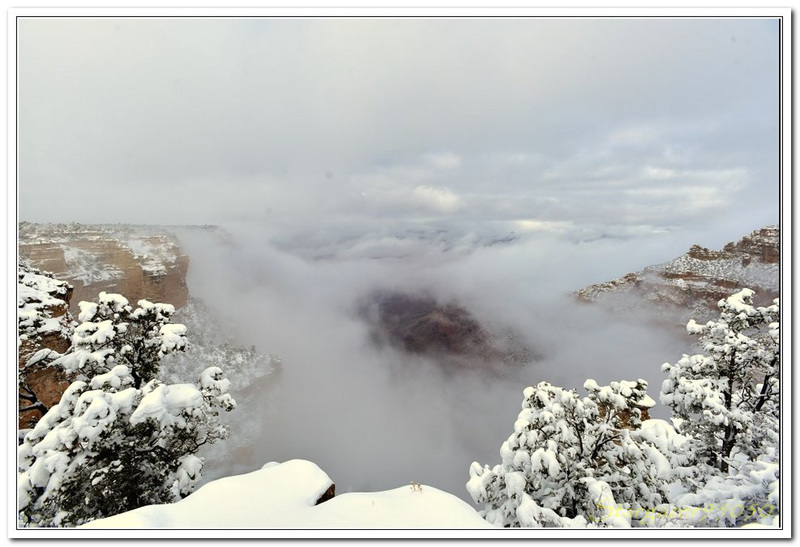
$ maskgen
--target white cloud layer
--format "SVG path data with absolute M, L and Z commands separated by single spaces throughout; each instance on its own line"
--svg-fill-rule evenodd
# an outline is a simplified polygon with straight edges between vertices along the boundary
M 19 23 L 19 218 L 40 221 L 216 223 L 241 219 L 292 218 L 299 224 L 368 217 L 404 221 L 457 219 L 468 224 L 532 219 L 581 224 L 612 224 L 711 227 L 729 217 L 744 218 L 749 226 L 777 221 L 778 29 L 776 20 L 718 19 L 70 19 L 23 18 Z M 673 185 L 699 188 L 694 198 L 684 191 L 671 195 Z M 40 199 L 69 193 L 70 199 Z

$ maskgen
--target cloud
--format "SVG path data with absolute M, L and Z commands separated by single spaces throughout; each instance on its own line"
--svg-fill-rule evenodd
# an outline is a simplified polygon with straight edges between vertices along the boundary
M 519 230 L 524 231 L 543 231 L 550 232 L 567 230 L 573 224 L 570 222 L 558 222 L 535 220 L 519 220 L 514 222 L 514 227 Z
M 428 154 L 424 156 L 425 160 L 436 168 L 443 169 L 452 169 L 460 167 L 462 162 L 461 157 L 453 153 L 437 153 L 435 154 Z
M 684 339 L 649 325 L 636 315 L 623 316 L 598 307 L 579 305 L 569 295 L 572 290 L 675 257 L 689 247 L 670 234 L 641 233 L 636 237 L 577 242 L 556 231 L 535 231 L 532 236 L 499 245 L 484 245 L 482 239 L 462 240 L 460 252 L 446 251 L 434 234 L 419 238 L 391 238 L 378 234 L 325 243 L 325 257 L 304 258 L 305 249 L 289 246 L 279 249 L 271 243 L 271 225 L 245 223 L 230 227 L 231 238 L 225 245 L 202 231 L 180 232 L 183 248 L 191 257 L 189 291 L 227 318 L 225 323 L 240 342 L 280 356 L 284 371 L 268 385 L 259 386 L 231 416 L 236 447 L 251 442 L 251 452 L 208 456 L 205 475 L 212 476 L 259 467 L 265 461 L 307 458 L 319 464 L 336 482 L 338 491 L 391 489 L 413 480 L 436 486 L 468 500 L 464 487 L 471 462 L 498 463 L 500 445 L 512 431 L 524 388 L 544 380 L 579 391 L 587 377 L 604 384 L 614 380 L 644 378 L 650 383 L 650 394 L 656 399 L 662 377 L 659 366 L 689 350 Z M 426 292 L 443 302 L 457 301 L 487 328 L 499 333 L 510 328 L 542 357 L 540 361 L 500 377 L 477 374 L 445 374 L 432 359 L 372 346 L 368 327 L 355 312 L 358 303 L 375 289 Z
M 414 188 L 411 195 L 415 203 L 442 213 L 453 213 L 459 210 L 462 205 L 462 200 L 451 190 L 447 188 L 439 188 L 423 185 L 419 185 Z
M 654 179 L 649 167 L 668 172 L 733 169 L 745 174 L 731 193 L 735 198 L 680 220 L 710 226 L 755 208 L 764 217 L 777 201 L 777 55 L 777 24 L 771 20 L 575 19 L 107 19 L 28 18 L 19 24 L 19 204 L 23 219 L 149 222 L 173 216 L 176 222 L 212 223 L 273 214 L 320 221 L 366 215 L 401 220 L 419 216 L 413 205 L 427 204 L 427 215 L 458 215 L 465 223 L 531 218 L 575 223 L 599 223 L 630 216 L 615 213 L 615 206 L 631 197 L 625 193 L 640 177 L 667 184 L 673 179 Z M 36 199 L 66 189 L 79 198 L 64 208 L 58 200 Z M 661 213 L 649 223 L 675 224 L 668 214 Z M 117 196 L 113 212 L 102 205 Z M 550 198 L 558 199 L 558 207 L 546 207 Z

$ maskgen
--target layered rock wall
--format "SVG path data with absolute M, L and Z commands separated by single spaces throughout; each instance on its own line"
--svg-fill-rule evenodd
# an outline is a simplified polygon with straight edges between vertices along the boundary
M 756 293 L 756 305 L 766 305 L 779 296 L 780 234 L 778 226 L 769 226 L 755 231 L 736 242 L 730 242 L 720 250 L 712 250 L 694 244 L 686 254 L 669 262 L 646 268 L 642 271 L 628 274 L 618 279 L 589 286 L 575 293 L 578 299 L 587 302 L 600 302 L 616 309 L 653 305 L 660 310 L 677 312 L 680 321 L 686 321 L 691 318 L 702 321 L 712 318 L 718 313 L 717 302 L 742 288 L 752 288 Z
M 169 303 L 180 309 L 187 301 L 189 292 L 185 281 L 190 259 L 182 253 L 176 237 L 166 230 L 155 227 L 103 226 L 89 226 L 77 224 L 58 224 L 48 225 L 21 223 L 19 227 L 19 257 L 38 268 L 54 273 L 57 278 L 67 280 L 74 288 L 71 311 L 77 314 L 79 301 L 92 301 L 102 291 L 120 293 L 134 303 L 141 299 Z

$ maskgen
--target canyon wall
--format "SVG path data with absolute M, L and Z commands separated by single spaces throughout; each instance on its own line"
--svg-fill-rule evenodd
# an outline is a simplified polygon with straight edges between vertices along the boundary
M 644 306 L 665 313 L 670 313 L 684 323 L 692 318 L 702 322 L 718 316 L 717 302 L 742 288 L 750 288 L 756 292 L 755 301 L 757 305 L 767 305 L 779 296 L 780 254 L 780 234 L 778 226 L 767 226 L 726 245 L 720 250 L 712 250 L 694 244 L 687 253 L 671 261 L 648 267 L 639 272 L 629 273 L 615 280 L 591 285 L 577 292 L 576 296 L 580 301 L 600 303 L 618 311 Z
M 19 224 L 18 248 L 20 260 L 68 282 L 74 287 L 70 310 L 77 315 L 79 301 L 92 301 L 102 291 L 120 293 L 134 304 L 141 299 L 172 304 L 179 309 L 189 300 L 186 281 L 189 259 L 181 250 L 176 237 L 168 229 L 152 226 L 57 224 L 35 224 L 23 222 Z

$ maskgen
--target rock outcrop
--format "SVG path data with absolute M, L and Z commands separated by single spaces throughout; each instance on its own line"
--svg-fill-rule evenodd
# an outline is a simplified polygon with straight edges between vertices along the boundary
M 70 380 L 62 370 L 28 361 L 39 350 L 47 348 L 62 354 L 69 348 L 74 315 L 79 313 L 79 301 L 94 301 L 101 291 L 123 294 L 133 303 L 141 299 L 171 303 L 178 309 L 188 301 L 186 280 L 189 258 L 182 253 L 175 235 L 165 228 L 145 226 L 61 224 L 37 224 L 22 222 L 18 226 L 18 248 L 20 260 L 18 291 L 18 364 L 20 368 L 20 408 L 35 407 L 20 413 L 19 428 L 30 428 L 47 409 L 59 401 Z
M 19 429 L 30 428 L 48 409 L 59 401 L 63 392 L 71 381 L 61 369 L 45 366 L 40 363 L 29 362 L 38 351 L 48 349 L 63 354 L 70 346 L 70 339 L 75 324 L 69 310 L 70 300 L 73 294 L 73 287 L 64 281 L 58 280 L 52 275 L 23 264 L 18 269 L 17 302 L 18 336 L 19 400 Z
M 19 224 L 19 256 L 33 266 L 51 272 L 58 278 L 68 281 L 73 287 L 72 312 L 77 314 L 79 301 L 91 301 L 102 291 L 124 294 L 133 303 L 141 299 L 170 303 L 180 309 L 188 299 L 186 280 L 189 260 L 182 252 L 174 235 L 164 228 L 144 226 L 106 225 L 91 226 L 78 224 L 35 224 L 23 222 Z
M 431 296 L 387 291 L 379 291 L 371 294 L 360 307 L 360 314 L 369 324 L 372 329 L 372 340 L 377 345 L 388 345 L 405 352 L 433 357 L 447 368 L 467 368 L 498 372 L 497 364 L 520 366 L 534 360 L 533 353 L 517 341 L 512 332 L 499 336 L 491 332 L 477 321 L 467 310 L 455 303 L 441 303 Z
M 601 303 L 615 310 L 622 311 L 637 307 L 646 307 L 657 309 L 683 323 L 693 318 L 699 321 L 705 321 L 718 315 L 717 303 L 740 288 L 752 288 L 756 293 L 756 305 L 766 305 L 779 296 L 780 233 L 778 226 L 768 226 L 752 233 L 735 242 L 728 243 L 720 250 L 711 250 L 694 244 L 687 253 L 669 262 L 653 266 L 608 282 L 595 284 L 578 291 L 576 295 L 580 301 Z

